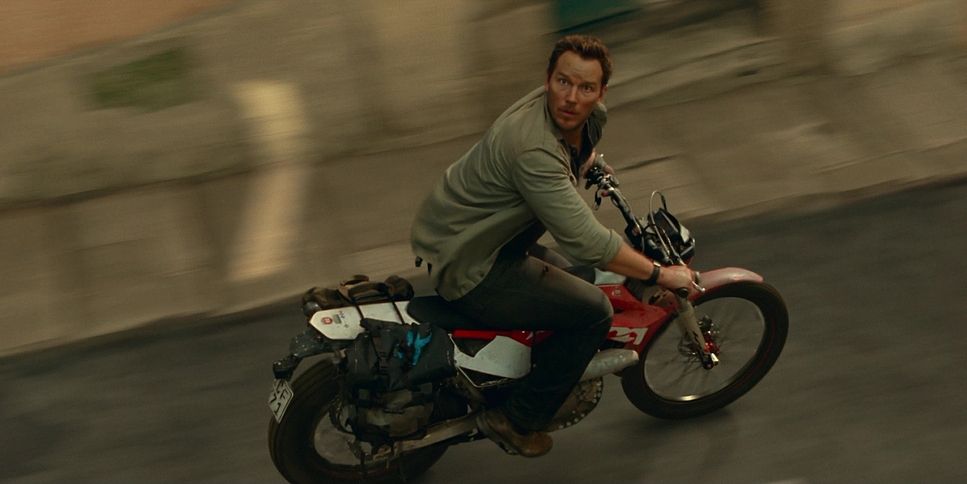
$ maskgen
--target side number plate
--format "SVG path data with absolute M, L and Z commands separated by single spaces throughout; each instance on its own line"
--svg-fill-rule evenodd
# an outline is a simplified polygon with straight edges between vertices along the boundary
M 283 416 L 294 394 L 288 380 L 278 379 L 273 383 L 273 388 L 269 396 L 268 403 L 270 409 L 276 421 L 281 422 Z

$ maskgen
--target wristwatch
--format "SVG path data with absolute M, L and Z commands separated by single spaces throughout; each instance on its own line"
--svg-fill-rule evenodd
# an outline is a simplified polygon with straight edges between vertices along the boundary
M 652 273 L 648 279 L 642 282 L 648 285 L 657 285 L 661 269 L 661 265 L 656 261 L 652 261 L 653 267 Z

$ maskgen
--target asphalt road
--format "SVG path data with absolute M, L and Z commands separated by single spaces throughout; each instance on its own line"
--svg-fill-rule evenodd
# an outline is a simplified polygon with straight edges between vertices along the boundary
M 533 460 L 506 456 L 488 441 L 455 447 L 420 481 L 424 483 L 566 482 L 963 482 L 967 477 L 963 440 L 967 430 L 964 320 L 967 310 L 962 274 L 967 273 L 967 184 L 961 183 L 895 194 L 810 215 L 773 216 L 728 223 L 701 222 L 691 227 L 699 240 L 696 267 L 742 266 L 763 274 L 785 296 L 791 316 L 787 347 L 772 371 L 755 389 L 725 410 L 693 421 L 666 422 L 641 414 L 624 397 L 616 378 L 608 377 L 602 403 L 582 424 L 555 434 L 555 448 L 548 456 Z M 217 320 L 171 322 L 68 346 L 0 360 L 0 482 L 281 482 L 267 455 L 265 439 L 271 362 L 285 353 L 288 339 L 303 326 L 295 303 Z

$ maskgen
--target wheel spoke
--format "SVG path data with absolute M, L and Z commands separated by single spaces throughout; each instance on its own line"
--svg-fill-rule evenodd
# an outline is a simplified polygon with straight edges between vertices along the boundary
M 707 341 L 717 347 L 718 364 L 709 369 L 704 369 L 697 347 L 683 336 L 680 325 L 673 321 L 663 327 L 656 328 L 656 334 L 640 356 L 636 370 L 622 373 L 622 386 L 626 395 L 637 408 L 655 417 L 676 419 L 698 416 L 724 407 L 751 389 L 770 369 L 782 351 L 788 330 L 788 315 L 781 296 L 768 283 L 738 282 L 714 290 L 702 296 L 694 305 L 699 327 Z
M 681 336 L 680 331 L 669 328 L 657 337 L 650 350 L 648 359 L 645 363 L 645 377 L 650 387 L 661 397 L 671 400 L 689 401 L 709 395 L 726 387 L 739 376 L 754 356 L 761 341 L 765 326 L 763 316 L 754 303 L 741 298 L 723 297 L 701 304 L 699 314 L 710 319 L 715 340 L 720 349 L 721 364 L 709 371 L 702 367 L 697 355 L 684 353 L 680 348 Z

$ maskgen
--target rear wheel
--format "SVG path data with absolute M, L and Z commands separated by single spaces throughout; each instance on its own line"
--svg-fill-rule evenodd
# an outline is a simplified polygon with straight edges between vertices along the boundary
M 329 411 L 338 400 L 339 388 L 336 369 L 330 361 L 319 361 L 293 381 L 292 386 L 294 395 L 280 423 L 270 419 L 268 438 L 270 454 L 275 466 L 288 481 L 295 483 L 388 483 L 403 482 L 421 475 L 442 456 L 447 448 L 445 444 L 418 449 L 395 458 L 377 459 L 363 467 L 349 445 L 355 437 L 342 431 L 331 424 Z M 367 444 L 361 444 L 366 451 L 371 451 Z
M 768 284 L 744 282 L 728 285 L 701 297 L 694 303 L 696 316 L 707 339 L 711 338 L 719 349 L 720 364 L 709 370 L 703 368 L 693 343 L 683 336 L 676 322 L 666 324 L 644 350 L 638 363 L 622 372 L 622 387 L 629 400 L 643 412 L 659 418 L 678 419 L 699 416 L 726 406 L 747 392 L 760 381 L 776 361 L 784 345 L 788 329 L 788 317 L 786 307 L 779 293 Z

